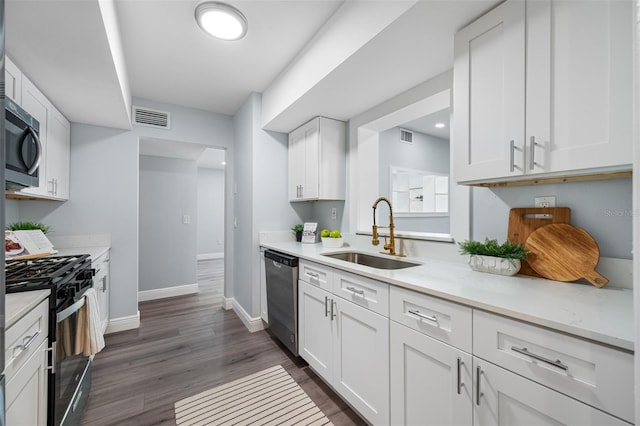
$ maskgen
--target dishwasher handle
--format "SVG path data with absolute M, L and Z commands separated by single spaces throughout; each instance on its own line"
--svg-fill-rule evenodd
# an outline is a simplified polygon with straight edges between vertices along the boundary
M 270 259 L 277 263 L 285 265 L 289 267 L 298 267 L 298 258 L 293 256 L 268 249 L 264 253 L 265 259 Z

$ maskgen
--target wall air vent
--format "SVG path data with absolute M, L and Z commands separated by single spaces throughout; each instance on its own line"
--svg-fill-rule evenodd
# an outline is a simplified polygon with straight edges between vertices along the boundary
M 167 112 L 137 106 L 133 106 L 133 120 L 134 124 L 157 128 L 170 129 L 170 114 Z
M 413 144 L 413 132 L 408 130 L 402 129 L 400 129 L 400 141 L 405 143 L 412 144 Z

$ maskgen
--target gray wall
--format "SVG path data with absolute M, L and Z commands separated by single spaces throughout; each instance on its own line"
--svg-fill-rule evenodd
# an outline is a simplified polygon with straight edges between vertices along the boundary
M 196 270 L 198 222 L 197 207 L 197 166 L 195 161 L 140 155 L 139 184 L 140 191 L 139 202 L 139 282 L 138 286 L 140 291 L 166 288 L 197 283 L 197 274 Z M 185 224 L 183 219 L 185 215 L 189 216 L 189 223 Z
M 418 170 L 449 174 L 449 141 L 418 132 L 413 133 L 413 144 L 404 143 L 400 141 L 400 128 L 396 127 L 379 133 L 379 181 L 380 195 L 385 194 L 389 198 L 389 174 L 390 166 L 401 167 Z M 419 217 L 411 218 L 396 217 L 395 221 L 396 229 L 424 232 L 449 233 L 449 217 Z M 386 219 L 382 222 L 386 224 Z
M 64 203 L 44 201 L 21 201 L 19 207 L 21 220 L 37 220 L 49 223 L 58 235 L 111 234 L 112 240 L 111 265 L 111 319 L 137 315 L 138 267 L 138 200 L 139 138 L 154 138 L 188 142 L 227 149 L 227 162 L 233 161 L 233 122 L 230 116 L 135 98 L 133 104 L 171 112 L 171 130 L 165 130 L 136 125 L 129 131 L 73 123 L 71 131 L 70 201 Z M 232 256 L 225 256 L 225 267 L 233 261 Z M 227 199 L 227 216 L 233 203 Z M 226 274 L 225 279 L 233 279 L 233 272 Z
M 234 126 L 236 134 L 234 153 L 237 159 L 234 164 L 233 180 L 238 189 L 234 197 L 237 226 L 234 231 L 234 254 L 236 261 L 234 268 L 234 296 L 237 301 L 251 317 L 257 318 L 260 314 L 260 259 L 258 235 L 259 231 L 285 230 L 302 221 L 310 211 L 309 206 L 296 206 L 297 203 L 289 203 L 287 191 L 287 151 L 288 147 L 287 135 L 274 132 L 268 132 L 261 129 L 261 95 L 253 92 L 234 117 Z
M 571 224 L 582 228 L 594 237 L 599 246 L 601 256 L 628 259 L 632 259 L 632 183 L 630 178 L 610 180 L 497 188 L 474 188 L 472 195 L 472 239 L 483 240 L 487 237 L 504 241 L 507 234 L 509 209 L 515 207 L 534 207 L 534 196 L 556 195 L 557 199 L 557 207 L 571 207 Z
M 224 231 L 225 227 L 224 220 L 224 209 L 225 203 L 224 197 L 225 171 L 220 169 L 198 168 L 197 173 L 197 201 L 198 207 L 197 236 L 197 251 L 198 255 L 209 254 L 222 254 L 224 251 Z

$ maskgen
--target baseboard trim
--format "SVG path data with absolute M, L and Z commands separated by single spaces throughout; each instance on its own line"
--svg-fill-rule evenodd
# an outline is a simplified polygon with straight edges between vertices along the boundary
M 149 290 L 139 291 L 138 294 L 138 301 L 140 302 L 172 297 L 185 295 L 198 293 L 198 284 L 197 283 L 193 284 L 190 284 L 165 288 Z
M 124 317 L 109 319 L 105 334 L 107 334 L 139 328 L 140 324 L 140 313 L 138 310 L 136 315 Z
M 197 260 L 204 260 L 217 259 L 224 258 L 224 252 L 217 252 L 215 253 L 210 253 L 198 254 L 197 256 Z
M 223 307 L 225 310 L 229 310 L 233 308 L 234 298 L 231 298 L 223 297 Z
M 260 331 L 265 329 L 264 323 L 260 317 L 251 317 L 241 305 L 233 298 L 228 298 L 224 297 L 223 306 L 225 310 L 232 309 L 241 320 L 250 333 Z

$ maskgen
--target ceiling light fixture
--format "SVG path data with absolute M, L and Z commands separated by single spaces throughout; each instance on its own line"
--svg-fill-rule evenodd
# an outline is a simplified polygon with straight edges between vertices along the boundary
M 435 126 L 437 128 L 444 128 L 445 126 L 445 124 L 443 123 L 436 123 Z
M 237 9 L 232 6 L 225 3 L 210 1 L 206 1 L 198 5 L 195 10 L 195 17 L 198 24 L 205 32 L 217 38 L 224 40 L 238 40 L 245 36 L 248 26 L 246 17 Z

